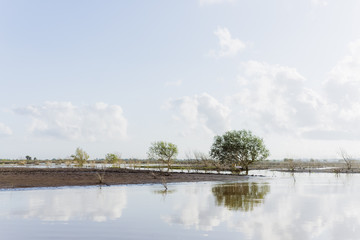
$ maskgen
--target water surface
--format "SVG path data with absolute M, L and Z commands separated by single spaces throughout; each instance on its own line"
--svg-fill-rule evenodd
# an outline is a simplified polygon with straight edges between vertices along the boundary
M 62 188 L 7 190 L 0 191 L 0 225 L 1 239 L 27 239 L 31 240 L 52 239 L 174 239 L 282 239 L 286 240 L 297 239 L 357 239 L 360 234 L 360 175 L 310 174 L 301 173 L 293 175 L 285 173 L 259 172 L 267 176 L 253 178 L 249 181 L 232 183 L 226 182 L 168 184 L 169 190 L 165 191 L 161 185 L 137 185 L 102 187 L 72 187 Z

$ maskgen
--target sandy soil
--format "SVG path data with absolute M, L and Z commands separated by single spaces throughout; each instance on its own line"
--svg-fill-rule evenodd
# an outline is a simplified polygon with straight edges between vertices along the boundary
M 98 185 L 102 184 L 109 185 L 132 184 L 150 184 L 161 183 L 165 180 L 167 183 L 178 182 L 189 182 L 212 181 L 235 181 L 247 179 L 247 176 L 210 174 L 184 173 L 173 173 L 169 174 L 149 171 L 122 169 L 107 169 L 106 171 L 97 169 L 67 168 L 48 168 L 44 169 L 36 168 L 0 168 L 0 188 L 18 188 L 41 187 L 79 186 L 94 185 Z M 99 180 L 103 176 L 102 182 Z

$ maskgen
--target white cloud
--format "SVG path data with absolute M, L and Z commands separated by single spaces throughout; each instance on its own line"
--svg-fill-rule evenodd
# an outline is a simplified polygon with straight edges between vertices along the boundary
M 319 129 L 328 122 L 325 114 L 328 108 L 324 99 L 316 92 L 306 87 L 306 79 L 293 68 L 254 61 L 242 62 L 242 70 L 239 76 L 239 89 L 237 93 L 226 98 L 226 102 L 222 103 L 207 93 L 193 96 L 185 96 L 181 98 L 168 101 L 168 108 L 175 112 L 173 118 L 182 124 L 186 135 L 190 132 L 197 131 L 201 129 L 210 135 L 215 134 L 221 134 L 225 131 L 231 128 L 252 129 L 266 133 L 284 133 L 298 136 L 318 128 Z M 229 125 L 232 121 L 233 126 Z
M 221 28 L 219 27 L 214 33 L 218 38 L 219 40 L 220 50 L 216 51 L 215 50 L 211 50 L 209 54 L 210 56 L 223 57 L 234 56 L 246 48 L 246 45 L 240 40 L 232 37 L 230 31 L 226 28 Z
M 275 132 L 296 132 L 300 133 L 302 130 L 316 126 L 318 122 L 320 108 L 322 107 L 323 101 L 317 93 L 305 87 L 305 78 L 298 73 L 296 69 L 278 65 L 271 65 L 266 63 L 254 61 L 250 61 L 242 64 L 242 71 L 239 77 L 240 92 L 228 98 L 228 103 L 232 106 L 232 110 L 237 113 L 240 120 L 243 126 L 247 126 L 251 128 L 262 129 L 266 132 L 270 131 Z
M 268 134 L 285 134 L 289 136 L 320 140 L 358 140 L 360 133 L 360 75 L 360 39 L 349 44 L 349 53 L 339 61 L 329 73 L 327 79 L 324 83 L 322 91 L 318 91 L 309 87 L 308 80 L 294 68 L 255 61 L 249 61 L 241 63 L 241 70 L 238 77 L 239 90 L 234 94 L 227 97 L 223 103 L 208 94 L 189 96 L 169 101 L 168 106 L 175 112 L 174 118 L 183 124 L 188 131 L 202 129 L 211 134 L 219 134 L 231 128 L 238 129 L 249 129 Z M 230 126 L 230 120 L 233 125 Z
M 349 54 L 339 61 L 330 72 L 327 79 L 324 83 L 325 95 L 327 106 L 326 117 L 326 121 L 322 128 L 307 132 L 308 137 L 312 138 L 357 140 L 360 133 L 360 128 L 358 124 L 360 120 L 360 39 L 349 44 Z
M 240 123 L 247 128 L 254 129 L 262 129 L 266 132 L 282 132 L 313 139 L 336 140 L 357 140 L 360 133 L 359 123 L 360 119 L 360 39 L 349 44 L 349 54 L 339 61 L 329 73 L 328 78 L 324 83 L 324 92 L 318 92 L 307 87 L 307 80 L 294 68 L 253 61 L 242 63 L 242 71 L 239 76 L 240 91 L 235 95 L 229 97 L 227 102 L 233 112 L 237 113 Z
M 199 4 L 202 6 L 207 5 L 212 5 L 226 3 L 230 3 L 236 1 L 234 0 L 199 0 Z
M 7 136 L 12 135 L 12 131 L 11 128 L 0 122 L 0 136 Z
M 360 39 L 356 41 L 349 44 L 350 54 L 346 56 L 341 60 L 337 64 L 331 71 L 328 79 L 325 83 L 326 88 L 329 100 L 334 103 L 342 107 L 346 107 L 351 105 L 352 103 L 360 101 Z
M 32 117 L 32 123 L 30 130 L 33 134 L 45 136 L 49 136 L 75 140 L 85 140 L 90 141 L 125 138 L 127 134 L 127 121 L 123 114 L 122 108 L 117 105 L 110 105 L 103 103 L 97 103 L 94 105 L 76 106 L 69 102 L 47 102 L 41 106 L 30 106 L 15 109 L 16 113 Z
M 174 119 L 183 123 L 186 129 L 194 130 L 195 129 L 202 129 L 211 134 L 216 133 L 221 133 L 229 128 L 229 119 L 230 109 L 226 106 L 221 103 L 216 99 L 207 93 L 204 93 L 200 95 L 191 96 L 187 96 L 177 99 L 173 100 L 169 100 L 167 104 L 167 108 L 172 110 L 175 112 Z

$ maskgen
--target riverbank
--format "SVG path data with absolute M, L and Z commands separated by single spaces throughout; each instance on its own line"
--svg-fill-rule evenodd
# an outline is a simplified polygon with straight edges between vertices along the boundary
M 209 174 L 195 173 L 171 173 L 169 174 L 144 170 L 118 169 L 114 168 L 103 170 L 99 169 L 81 168 L 30 168 L 10 167 L 8 168 L 0 168 L 0 189 L 18 188 L 47 187 L 78 186 L 105 185 L 138 184 L 155 184 L 164 183 L 187 182 L 216 181 L 232 181 L 245 180 L 249 176 L 237 175 Z

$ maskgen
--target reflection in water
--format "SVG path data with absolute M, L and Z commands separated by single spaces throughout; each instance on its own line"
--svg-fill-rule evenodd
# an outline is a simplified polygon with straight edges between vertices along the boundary
M 252 211 L 255 207 L 262 204 L 266 195 L 270 192 L 270 187 L 267 183 L 263 184 L 259 184 L 254 182 L 247 182 L 245 183 L 221 184 L 217 185 L 212 188 L 212 192 L 215 197 L 217 205 L 220 206 L 224 205 L 226 207 L 230 210 Z
M 164 189 L 166 190 L 154 190 L 153 193 L 158 194 L 165 196 L 168 194 L 170 194 L 176 192 L 176 190 L 170 190 Z
M 163 200 L 165 201 L 168 194 L 172 194 L 172 193 L 176 192 L 176 190 L 172 190 L 164 189 L 162 190 L 154 190 L 153 193 L 156 194 L 161 195 Z
M 296 173 L 296 188 L 292 175 L 288 173 L 277 173 L 276 177 L 260 178 L 252 178 L 253 183 L 235 183 L 231 184 L 201 183 L 171 184 L 171 192 L 164 192 L 162 185 L 116 186 L 100 188 L 77 188 L 18 190 L 0 191 L 0 225 L 1 239 L 11 240 L 80 239 L 94 240 L 101 239 L 154 239 L 158 240 L 169 239 L 220 239 L 225 238 L 255 240 L 311 240 L 346 239 L 359 239 L 360 231 L 360 174 L 349 175 L 319 174 Z M 162 194 L 167 194 L 163 201 Z
M 161 217 L 163 221 L 172 226 L 178 226 L 187 229 L 193 229 L 206 231 L 210 231 L 221 224 L 226 221 L 231 217 L 231 213 L 226 209 L 222 207 L 217 207 L 214 203 L 214 198 L 211 192 L 212 184 L 192 184 L 185 187 L 178 188 L 178 191 L 174 195 L 170 195 L 166 202 L 168 204 L 172 206 L 172 210 L 164 213 Z
M 0 217 L 14 217 L 14 216 L 25 219 L 39 219 L 43 221 L 70 221 L 74 220 L 79 221 L 88 220 L 96 222 L 103 222 L 109 220 L 114 220 L 121 217 L 123 209 L 126 207 L 127 201 L 126 189 L 123 188 L 115 190 L 109 191 L 109 188 L 93 188 L 89 189 L 83 188 L 77 189 L 40 190 L 20 191 L 13 195 L 11 194 L 7 195 L 7 199 L 2 199 L 5 205 L 0 206 Z

